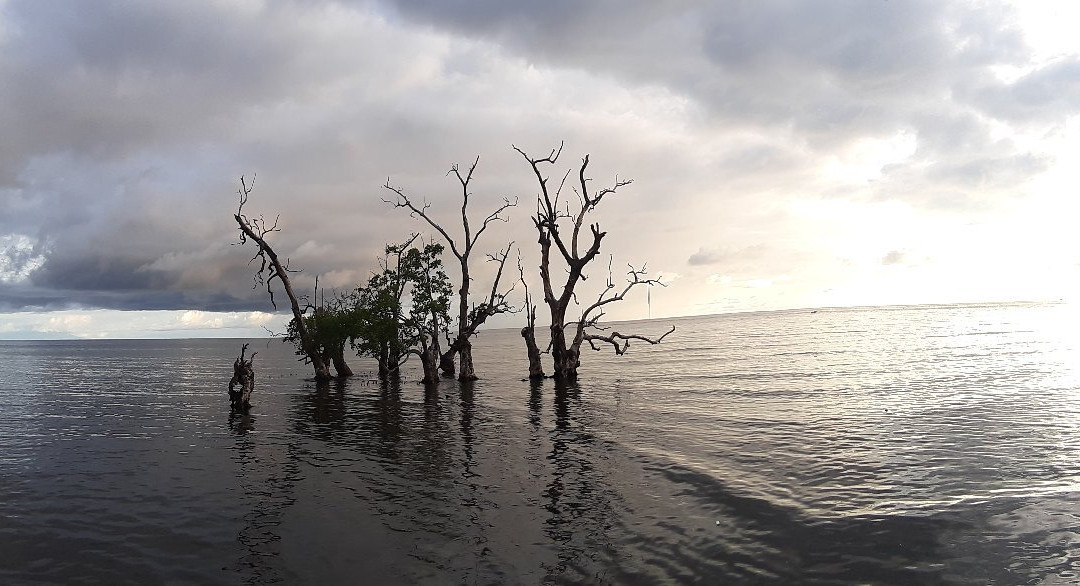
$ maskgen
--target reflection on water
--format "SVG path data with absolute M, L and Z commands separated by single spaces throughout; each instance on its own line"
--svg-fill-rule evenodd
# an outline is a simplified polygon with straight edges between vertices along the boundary
M 229 429 L 235 434 L 241 437 L 254 430 L 255 417 L 249 411 L 231 410 L 228 417 Z
M 388 384 L 363 376 L 316 387 L 283 345 L 262 346 L 252 411 L 230 413 L 225 390 L 236 341 L 83 342 L 0 344 L 0 504 L 0 582 L 47 581 L 149 582 L 530 584 L 539 583 L 1011 583 L 1076 581 L 1080 567 L 1080 410 L 1077 369 L 1080 347 L 1056 306 L 1000 305 L 785 312 L 682 320 L 677 338 L 617 359 L 589 353 L 578 385 L 521 380 L 517 331 L 482 333 L 475 356 L 485 378 L 469 384 L 446 379 L 429 389 L 415 383 L 414 371 Z M 132 361 L 159 365 L 153 370 L 131 372 Z

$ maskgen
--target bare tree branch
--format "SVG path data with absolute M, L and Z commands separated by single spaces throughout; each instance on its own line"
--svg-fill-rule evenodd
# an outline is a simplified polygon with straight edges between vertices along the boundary
M 399 197 L 394 201 L 383 199 L 384 202 L 392 205 L 396 208 L 405 208 L 410 210 L 410 216 L 421 218 L 440 234 L 450 247 L 451 251 L 458 259 L 462 259 L 462 255 L 453 239 L 442 226 L 435 222 L 426 212 L 431 205 L 425 201 L 422 206 L 417 207 L 401 188 L 390 185 L 389 178 L 383 187 L 393 192 Z
M 639 334 L 629 334 L 625 335 L 615 331 L 608 335 L 590 334 L 585 334 L 584 339 L 588 341 L 593 350 L 601 351 L 601 347 L 597 346 L 596 342 L 602 342 L 612 344 L 617 355 L 621 355 L 625 353 L 629 346 L 631 340 L 640 340 L 655 345 L 661 343 L 663 339 L 676 330 L 674 325 L 666 333 L 655 339 L 650 338 Z

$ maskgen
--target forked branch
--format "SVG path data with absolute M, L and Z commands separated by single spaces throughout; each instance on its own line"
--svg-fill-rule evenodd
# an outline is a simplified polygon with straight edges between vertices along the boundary
M 593 350 L 600 351 L 601 347 L 597 345 L 598 341 L 612 345 L 617 355 L 622 355 L 627 351 L 631 340 L 640 340 L 655 345 L 661 343 L 663 339 L 676 330 L 674 325 L 667 332 L 659 337 L 654 339 L 638 334 L 624 334 L 614 331 L 606 335 L 586 333 L 583 338 L 589 343 Z

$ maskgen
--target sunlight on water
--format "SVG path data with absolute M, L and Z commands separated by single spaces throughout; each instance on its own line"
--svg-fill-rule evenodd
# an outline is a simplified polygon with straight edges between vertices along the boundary
M 797 311 L 677 319 L 677 332 L 660 346 L 636 346 L 624 357 L 586 351 L 578 385 L 524 382 L 524 346 L 514 330 L 482 332 L 476 342 L 476 365 L 483 379 L 465 387 L 448 379 L 426 393 L 409 369 L 401 386 L 380 385 L 371 378 L 372 364 L 356 360 L 359 377 L 316 390 L 287 346 L 259 342 L 254 410 L 230 416 L 224 390 L 240 340 L 0 343 L 0 510 L 0 581 L 340 582 L 362 576 L 374 583 L 584 583 L 689 582 L 983 583 L 1068 582 L 1080 575 L 1080 310 L 1071 305 L 1008 304 Z M 669 322 L 620 323 L 620 329 L 663 332 Z

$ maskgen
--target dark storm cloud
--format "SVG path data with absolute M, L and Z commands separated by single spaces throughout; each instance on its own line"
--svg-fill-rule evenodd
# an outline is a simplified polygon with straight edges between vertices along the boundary
M 114 256 L 108 257 L 80 255 L 74 257 L 53 256 L 43 267 L 34 273 L 33 284 L 47 288 L 63 288 L 75 291 L 99 291 L 103 292 L 154 289 L 161 284 L 157 276 L 147 272 L 141 272 L 137 269 L 144 264 L 144 260 L 136 259 L 127 259 Z
M 0 312 L 31 310 L 42 311 L 80 309 L 149 310 L 176 310 L 196 307 L 210 311 L 249 311 L 253 309 L 272 312 L 272 306 L 254 303 L 250 298 L 236 297 L 224 292 L 194 292 L 140 289 L 136 290 L 74 290 L 63 288 L 40 287 L 26 284 L 5 284 L 0 287 Z
M 332 75 L 334 59 L 309 50 L 313 39 L 299 8 L 288 2 L 275 3 L 263 10 L 246 12 L 240 4 L 192 2 L 136 3 L 111 0 L 89 3 L 72 0 L 49 2 L 18 0 L 7 3 L 4 13 L 8 32 L 1 61 L 7 81 L 0 96 L 8 139 L 16 139 L 19 152 L 56 149 L 90 150 L 103 154 L 122 152 L 124 148 L 186 141 L 211 128 L 222 132 L 241 111 L 262 104 L 271 104 L 280 99 L 303 97 L 311 84 Z
M 799 123 L 822 131 L 840 125 L 874 124 L 900 102 L 917 95 L 941 99 L 939 92 L 974 75 L 972 67 L 1023 60 L 1022 38 L 1005 23 L 1007 12 L 934 1 L 890 2 L 839 1 L 793 2 L 767 0 L 724 2 L 595 2 L 511 3 L 492 1 L 429 2 L 388 2 L 406 16 L 435 26 L 495 40 L 537 59 L 607 71 L 635 81 L 660 84 L 687 92 L 720 114 L 745 120 L 747 116 L 771 124 Z

